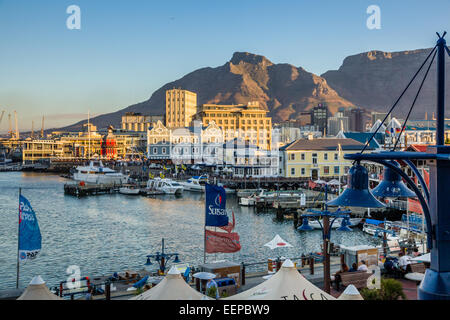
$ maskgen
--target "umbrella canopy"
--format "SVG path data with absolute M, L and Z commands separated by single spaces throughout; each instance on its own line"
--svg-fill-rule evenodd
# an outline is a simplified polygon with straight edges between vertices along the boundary
M 216 278 L 216 275 L 212 273 L 206 272 L 198 272 L 194 274 L 193 277 L 196 278 L 203 280 L 208 280 Z
M 130 299 L 131 300 L 204 300 L 209 298 L 197 291 L 190 287 L 182 277 L 180 272 L 173 266 L 170 270 L 167 275 L 159 284 L 143 293 L 137 296 Z
M 354 285 L 350 284 L 351 285 L 348 285 L 344 292 L 339 296 L 338 300 L 364 300 L 357 289 Z
M 271 249 L 287 247 L 292 247 L 292 245 L 288 243 L 284 240 L 277 234 L 274 239 L 264 245 L 265 246 L 269 247 Z
M 268 280 L 248 290 L 225 299 L 231 300 L 336 300 L 336 299 L 311 283 L 302 275 L 298 271 L 292 261 L 288 259 L 283 264 L 279 271 Z
M 54 294 L 49 290 L 45 284 L 44 280 L 39 276 L 35 276 L 32 280 L 27 288 L 17 300 L 64 300 L 58 296 Z
M 338 180 L 334 179 L 330 181 L 326 184 L 334 186 L 338 186 L 340 183 Z
M 327 182 L 323 180 L 319 179 L 315 181 L 314 182 L 314 183 L 319 184 L 327 184 Z
M 430 263 L 431 261 L 431 257 L 430 253 L 428 253 L 411 259 L 410 260 L 410 261 L 414 261 L 425 262 Z

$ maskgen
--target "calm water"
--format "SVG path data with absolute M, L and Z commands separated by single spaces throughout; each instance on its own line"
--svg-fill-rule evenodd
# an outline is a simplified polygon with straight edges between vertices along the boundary
M 36 260 L 29 262 L 21 267 L 21 286 L 26 286 L 34 275 L 41 275 L 49 286 L 54 286 L 67 277 L 66 270 L 70 265 L 79 265 L 83 276 L 90 275 L 110 274 L 127 269 L 142 269 L 147 254 L 160 251 L 161 239 L 166 238 L 167 252 L 179 252 L 181 261 L 196 265 L 203 261 L 204 195 L 186 192 L 179 198 L 172 196 L 156 196 L 152 198 L 127 196 L 118 194 L 94 196 L 80 199 L 64 195 L 63 186 L 66 180 L 58 176 L 32 173 L 0 173 L 0 289 L 15 288 L 17 243 L 17 228 L 18 188 L 22 187 L 24 196 L 28 198 L 38 217 L 43 240 L 41 253 Z M 294 229 L 292 221 L 276 222 L 274 213 L 256 213 L 254 208 L 239 207 L 236 197 L 230 196 L 227 200 L 227 207 L 234 210 L 236 218 L 236 231 L 240 234 L 242 249 L 239 253 L 208 255 L 208 260 L 228 259 L 237 262 L 257 262 L 281 255 L 289 257 L 298 257 L 302 254 L 320 250 L 321 231 L 299 232 Z M 334 231 L 332 235 L 332 241 L 338 244 L 353 245 L 375 243 L 379 241 L 359 231 L 345 233 Z M 274 252 L 262 245 L 272 239 L 276 234 L 280 234 L 284 239 L 292 244 L 295 248 L 284 248 Z

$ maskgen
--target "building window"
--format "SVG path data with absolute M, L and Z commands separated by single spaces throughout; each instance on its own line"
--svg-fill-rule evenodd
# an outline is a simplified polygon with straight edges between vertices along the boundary
M 305 168 L 301 168 L 301 174 L 304 175 L 305 175 L 306 171 Z
M 323 169 L 325 175 L 328 175 L 329 173 L 329 166 L 324 166 Z
M 337 176 L 340 172 L 340 167 L 339 166 L 335 166 L 334 169 L 334 174 L 337 174 Z
M 334 160 L 338 161 L 336 160 L 338 160 L 338 155 L 336 152 L 334 155 Z
M 157 154 L 158 153 L 157 148 L 153 148 L 153 154 Z
M 304 161 L 305 159 L 305 155 L 303 152 L 301 155 L 301 160 Z
M 328 159 L 328 154 L 326 153 L 324 153 L 324 160 L 327 161 Z
M 166 148 L 164 148 L 166 147 L 162 148 L 162 154 L 166 154 Z
M 291 168 L 291 175 L 295 175 L 295 168 Z
M 295 160 L 295 154 L 291 154 L 290 156 L 290 160 Z

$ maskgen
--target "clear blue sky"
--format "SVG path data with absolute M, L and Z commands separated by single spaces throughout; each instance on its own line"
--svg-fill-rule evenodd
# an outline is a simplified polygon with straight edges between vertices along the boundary
M 435 31 L 450 30 L 450 0 L 398 0 L 392 1 L 370 0 L 277 0 L 186 0 L 182 1 L 124 0 L 52 0 L 33 1 L 11 0 L 0 0 L 0 110 L 18 111 L 21 129 L 30 128 L 32 119 L 39 128 L 42 115 L 46 115 L 49 127 L 69 124 L 84 117 L 89 109 L 94 114 L 110 112 L 147 99 L 160 86 L 198 68 L 223 65 L 235 51 L 246 51 L 263 55 L 275 63 L 290 63 L 317 74 L 339 67 L 346 56 L 372 50 L 396 51 L 432 47 L 435 42 Z M 66 25 L 66 8 L 74 3 L 81 8 L 81 30 L 67 30 Z M 366 26 L 366 8 L 374 3 L 381 8 L 381 30 L 369 30 Z M 0 125 L 0 132 L 7 130 L 7 116 Z

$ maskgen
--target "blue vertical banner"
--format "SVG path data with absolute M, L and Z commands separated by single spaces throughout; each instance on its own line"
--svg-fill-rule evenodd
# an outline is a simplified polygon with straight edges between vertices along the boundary
M 20 195 L 19 204 L 19 236 L 18 253 L 19 261 L 22 262 L 36 258 L 41 249 L 41 235 L 40 230 L 36 216 L 34 211 L 31 206 L 29 202 L 24 196 Z
M 224 188 L 215 185 L 205 184 L 206 191 L 206 211 L 205 226 L 209 226 L 220 227 L 228 225 L 228 217 L 226 209 L 226 193 Z

